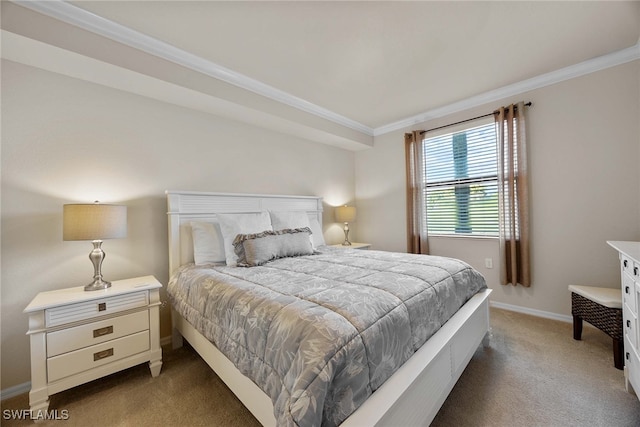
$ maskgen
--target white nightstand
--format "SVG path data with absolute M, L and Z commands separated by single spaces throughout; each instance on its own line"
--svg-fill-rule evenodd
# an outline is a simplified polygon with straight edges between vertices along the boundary
M 159 313 L 160 303 L 159 290 L 162 286 L 152 275 L 112 282 L 112 286 L 104 290 L 94 291 L 84 291 L 84 286 L 39 293 L 23 311 L 29 314 L 29 331 L 31 351 L 31 390 L 29 394 L 30 407 L 32 411 L 44 411 L 48 409 L 50 395 L 148 361 L 153 378 L 158 376 L 162 365 L 162 351 L 160 347 L 159 324 Z
M 369 249 L 372 245 L 368 243 L 358 243 L 352 242 L 352 244 L 350 245 L 345 246 L 341 244 L 337 244 L 331 245 L 329 246 L 335 247 L 349 249 Z

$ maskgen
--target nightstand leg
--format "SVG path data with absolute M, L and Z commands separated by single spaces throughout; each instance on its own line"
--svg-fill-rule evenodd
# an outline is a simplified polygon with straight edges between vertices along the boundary
M 161 304 L 158 290 L 154 290 L 153 292 L 150 292 L 150 306 L 149 311 L 151 339 L 150 344 L 150 357 L 149 366 L 152 377 L 157 377 L 160 372 L 162 364 L 162 350 L 160 346 L 160 335 L 159 312 Z
M 29 393 L 29 403 L 32 414 L 42 413 L 48 409 L 49 403 L 49 392 L 47 382 L 47 373 L 46 362 L 47 358 L 46 351 L 46 339 L 45 334 L 42 329 L 44 325 L 44 310 L 30 315 L 29 322 L 30 329 L 39 330 L 41 331 L 30 334 L 31 364 L 31 389 Z
M 149 364 L 149 368 L 151 372 L 152 377 L 157 377 L 160 373 L 162 364 L 162 360 L 160 359 L 161 360 L 150 361 Z
M 49 402 L 49 397 L 46 388 L 44 389 L 34 390 L 32 389 L 29 394 L 29 399 L 30 409 L 32 414 L 44 413 L 48 410 Z

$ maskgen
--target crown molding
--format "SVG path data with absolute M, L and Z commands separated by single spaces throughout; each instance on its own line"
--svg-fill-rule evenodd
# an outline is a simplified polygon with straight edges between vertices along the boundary
M 368 136 L 332 126 L 302 123 L 284 116 L 272 114 L 268 110 L 255 108 L 230 101 L 122 67 L 5 30 L 0 28 L 0 38 L 2 42 L 2 59 L 103 86 L 178 106 L 187 108 L 258 127 L 351 151 L 357 151 L 373 147 L 373 137 Z
M 636 45 L 622 50 L 591 59 L 554 71 L 490 91 L 444 106 L 398 121 L 374 129 L 374 137 L 395 131 L 408 128 L 427 121 L 520 94 L 529 91 L 547 86 L 629 62 L 640 59 L 640 40 Z
M 97 15 L 61 0 L 32 1 L 26 0 L 11 0 L 13 3 L 75 26 L 177 64 L 289 106 L 325 119 L 369 136 L 373 136 L 373 129 L 365 125 L 254 79 L 178 48 L 172 45 Z
M 185 67 L 249 91 L 372 137 L 383 135 L 395 131 L 412 127 L 423 122 L 479 106 L 615 66 L 640 59 L 640 40 L 634 46 L 541 75 L 440 107 L 376 128 L 372 128 L 242 74 L 224 67 L 130 28 L 104 18 L 61 0 L 9 0 L 16 4 L 78 27 Z

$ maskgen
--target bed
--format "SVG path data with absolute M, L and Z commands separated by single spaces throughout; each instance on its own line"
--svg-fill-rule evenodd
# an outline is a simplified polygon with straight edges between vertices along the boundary
M 252 215 L 267 212 L 288 212 L 301 214 L 309 219 L 316 236 L 321 233 L 323 203 L 320 197 L 258 195 L 168 191 L 170 286 L 174 347 L 180 346 L 184 337 L 264 426 L 338 424 L 345 426 L 402 425 L 429 425 L 479 345 L 489 345 L 489 290 L 476 278 L 477 272 L 459 261 L 435 257 L 330 248 L 314 242 L 312 253 L 304 253 L 294 258 L 282 258 L 253 268 L 193 266 L 194 256 L 201 259 L 201 252 L 194 253 L 193 226 L 221 221 L 230 216 Z M 192 278 L 206 275 L 203 282 L 195 282 L 182 293 L 202 295 L 205 290 L 221 301 L 241 287 L 261 299 L 260 309 L 253 310 L 251 303 L 244 304 L 248 311 L 262 311 L 263 306 L 275 305 L 274 314 L 265 321 L 257 320 L 250 316 L 252 321 L 277 325 L 280 318 L 297 305 L 312 306 L 323 316 L 329 316 L 340 330 L 355 325 L 357 335 L 336 346 L 317 369 L 319 378 L 329 369 L 331 380 L 339 383 L 320 399 L 319 409 L 305 396 L 296 395 L 297 389 L 288 389 L 290 371 L 282 370 L 282 377 L 262 383 L 265 370 L 279 371 L 278 364 L 289 363 L 296 374 L 300 363 L 297 359 L 262 360 L 266 343 L 283 334 L 271 332 L 271 338 L 256 338 L 255 342 L 262 346 L 258 366 L 248 365 L 241 357 L 229 352 L 229 341 L 235 345 L 245 339 L 219 339 L 238 332 L 221 332 L 217 326 L 221 321 L 209 321 L 195 311 L 226 312 L 209 301 L 179 302 L 176 277 Z M 344 301 L 343 285 L 381 305 L 385 295 L 393 293 L 379 280 L 381 289 L 375 288 L 375 278 L 397 276 L 410 277 L 423 274 L 416 266 L 434 257 L 435 267 L 426 267 L 445 275 L 436 282 L 451 282 L 453 275 L 477 288 L 465 295 L 460 307 L 448 308 L 452 303 L 442 303 L 440 311 L 448 312 L 443 326 L 421 328 L 416 325 L 417 315 L 404 321 L 394 313 L 420 311 L 424 305 L 420 299 L 435 293 L 448 294 L 447 288 L 430 286 L 428 291 L 419 289 L 395 306 L 398 295 L 390 295 L 391 315 L 367 314 L 366 304 L 349 315 L 340 310 L 351 304 Z M 386 329 L 383 322 L 404 324 L 410 334 L 395 333 L 403 343 L 397 356 L 384 355 L 377 363 L 372 349 L 379 347 L 373 329 Z M 364 376 L 370 381 L 363 386 L 339 387 L 343 371 L 354 377 Z M 280 283 L 284 274 L 292 289 L 291 294 L 283 294 L 282 285 L 270 288 L 276 270 Z M 304 283 L 303 277 L 315 277 L 314 286 L 326 287 L 317 292 L 293 285 Z M 323 403 L 340 408 L 337 415 L 323 414 Z M 273 390 L 275 386 L 283 388 L 278 393 L 297 399 L 283 402 Z M 308 236 L 309 228 L 300 228 L 291 239 Z M 398 272 L 399 265 L 406 262 L 411 273 Z M 337 313 L 321 311 L 332 305 L 338 305 Z M 353 347 L 355 353 L 337 357 Z M 307 314 L 292 314 L 300 317 L 303 325 Z M 309 324 L 319 323 L 310 314 Z M 263 236 L 250 235 L 258 243 Z M 340 341 L 340 335 L 324 341 L 336 341 Z M 283 415 L 283 406 L 293 414 Z M 291 384 L 301 382 L 297 375 Z M 200 304 L 202 310 L 190 310 Z M 324 418 L 313 418 L 318 412 Z M 211 341 L 219 342 L 219 350 Z M 420 302 L 411 306 L 407 301 Z M 266 236 L 275 239 L 283 236 Z M 247 324 L 244 318 L 239 323 Z

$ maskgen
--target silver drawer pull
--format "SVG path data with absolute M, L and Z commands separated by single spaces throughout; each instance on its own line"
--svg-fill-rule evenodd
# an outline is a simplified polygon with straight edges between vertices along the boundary
M 114 352 L 113 348 L 111 348 L 100 352 L 94 353 L 93 358 L 94 356 L 94 361 L 97 361 L 108 357 L 113 356 Z
M 98 306 L 98 311 L 105 311 L 106 309 L 106 303 L 102 302 L 104 303 L 99 303 Z
M 93 331 L 93 337 L 95 338 L 99 337 L 113 333 L 113 326 L 108 326 L 106 327 L 101 328 L 94 330 Z

